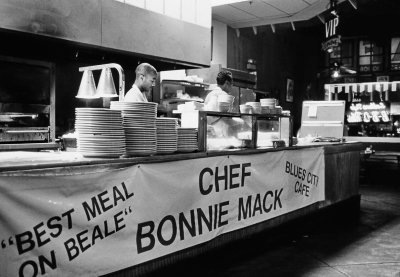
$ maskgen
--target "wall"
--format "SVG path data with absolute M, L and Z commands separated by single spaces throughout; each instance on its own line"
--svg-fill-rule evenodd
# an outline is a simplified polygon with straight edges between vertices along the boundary
M 148 10 L 188 22 L 209 28 L 211 27 L 211 5 L 209 0 L 115 0 L 124 3 L 128 5 L 132 5 L 140 8 Z
M 228 36 L 227 67 L 230 68 L 246 71 L 246 66 L 248 58 L 256 58 L 258 46 L 257 37 L 253 35 L 249 28 L 244 29 L 240 29 L 240 34 L 238 38 L 235 28 L 228 27 Z
M 76 107 L 102 107 L 102 100 L 84 100 L 75 98 L 82 76 L 78 67 L 109 63 L 119 63 L 125 71 L 125 90 L 128 91 L 134 82 L 134 71 L 139 62 L 148 62 L 155 66 L 158 71 L 193 68 L 200 64 L 209 65 L 211 57 L 211 8 L 208 0 L 178 0 L 165 0 L 161 14 L 154 12 L 153 0 L 147 1 L 146 9 L 139 8 L 141 0 L 121 2 L 109 0 L 76 0 L 72 1 L 42 0 L 5 0 L 0 2 L 0 55 L 54 63 L 56 72 L 56 135 L 60 136 L 73 130 L 75 116 L 74 112 Z M 94 71 L 95 80 L 97 84 L 100 71 Z M 113 72 L 116 86 L 118 86 L 117 73 Z M 130 33 L 125 37 L 121 35 L 122 30 Z M 193 61 L 193 54 L 202 60 Z M 123 13 L 129 14 L 126 19 L 121 18 Z M 140 31 L 140 35 L 134 35 L 133 30 Z M 136 7 L 127 2 L 136 2 Z M 141 17 L 146 17 L 146 21 L 141 21 Z M 176 9 L 177 5 L 181 5 L 181 9 Z M 118 13 L 113 15 L 114 8 Z M 167 51 L 173 50 L 175 54 Z M 123 29 L 119 24 L 124 24 Z M 189 44 L 183 43 L 190 40 Z M 134 11 L 133 15 L 128 12 Z
M 212 22 L 212 57 L 211 64 L 221 64 L 222 67 L 227 67 L 227 52 L 228 48 L 227 39 L 227 32 L 228 26 L 224 23 L 214 20 Z
M 168 9 L 164 9 L 165 4 L 161 13 L 151 11 L 156 7 L 155 3 L 165 3 L 161 1 L 147 1 L 148 10 L 116 1 L 106 0 L 78 0 L 70 1 L 48 0 L 33 0 L 29 1 L 17 0 L 2 0 L 0 4 L 0 29 L 11 30 L 56 38 L 76 43 L 81 43 L 96 47 L 101 47 L 138 54 L 143 56 L 152 57 L 185 64 L 191 64 L 201 66 L 209 65 L 211 54 L 211 7 L 208 1 L 187 0 L 180 2 L 179 19 L 162 14 L 164 13 L 171 14 Z
M 294 31 L 284 26 L 277 26 L 276 33 L 273 33 L 269 27 L 259 27 L 256 36 L 251 28 L 240 29 L 240 35 L 238 37 L 235 29 L 228 28 L 228 67 L 246 71 L 247 60 L 250 58 L 256 59 L 257 63 L 257 89 L 269 93 L 266 95 L 258 94 L 258 98 L 271 97 L 278 99 L 280 104 L 284 110 L 290 110 L 294 118 L 294 135 L 300 126 L 302 102 L 305 100 L 316 100 L 321 99 L 317 91 L 318 83 L 317 77 L 318 69 L 318 63 L 321 53 L 319 41 L 318 27 L 321 27 L 321 34 L 323 31 L 323 25 L 321 24 L 315 29 L 308 29 L 304 31 L 298 30 Z M 286 83 L 288 78 L 294 79 L 294 102 L 286 102 Z

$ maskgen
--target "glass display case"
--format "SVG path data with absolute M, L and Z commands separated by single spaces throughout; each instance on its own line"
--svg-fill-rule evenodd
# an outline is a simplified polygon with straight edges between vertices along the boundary
M 198 128 L 198 147 L 200 151 L 217 151 L 224 150 L 266 148 L 292 146 L 292 117 L 284 115 L 257 114 L 226 113 L 206 111 L 186 111 L 181 113 L 181 126 L 185 128 Z

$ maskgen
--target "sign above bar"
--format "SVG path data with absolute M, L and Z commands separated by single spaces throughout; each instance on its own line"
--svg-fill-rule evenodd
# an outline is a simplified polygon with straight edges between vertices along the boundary
M 394 81 L 390 82 L 375 82 L 353 83 L 341 83 L 329 84 L 325 84 L 324 87 L 329 93 L 342 92 L 344 88 L 345 93 L 349 93 L 351 89 L 353 93 L 354 92 L 364 92 L 362 91 L 372 92 L 375 90 L 380 92 L 387 91 L 398 91 L 400 88 L 400 81 Z
M 324 23 L 325 31 L 325 39 L 326 39 L 322 44 L 322 50 L 327 52 L 329 53 L 333 52 L 334 47 L 338 47 L 339 46 L 341 42 L 341 38 L 338 32 L 339 22 L 340 22 L 339 17 L 339 16 L 336 9 L 337 1 L 335 0 L 330 0 L 330 11 L 328 20 Z
M 327 52 L 330 53 L 333 51 L 333 48 L 339 46 L 341 42 L 341 37 L 338 33 L 339 20 L 339 16 L 335 14 L 335 16 L 326 22 L 325 23 L 325 36 L 326 40 L 322 43 L 322 50 Z
M 339 27 L 339 16 L 335 16 L 335 17 L 326 22 L 325 23 L 325 38 L 328 39 L 329 39 L 336 36 L 338 25 Z

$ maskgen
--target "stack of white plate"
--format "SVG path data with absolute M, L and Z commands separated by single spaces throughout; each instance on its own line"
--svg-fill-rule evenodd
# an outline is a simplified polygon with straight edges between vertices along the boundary
M 198 143 L 197 134 L 198 132 L 196 128 L 178 128 L 178 137 L 177 150 L 180 152 L 192 152 L 198 150 Z
M 263 98 L 265 99 L 260 99 L 261 109 L 261 113 L 264 114 L 274 114 L 275 112 L 276 99 L 272 98 Z
M 252 108 L 252 113 L 256 114 L 260 114 L 261 112 L 261 103 L 259 102 L 247 102 L 246 105 L 250 105 Z
M 168 154 L 173 153 L 177 151 L 177 144 L 178 138 L 177 131 L 178 123 L 176 118 L 161 117 L 156 119 L 157 135 L 157 153 L 162 154 Z
M 155 122 L 157 111 L 157 103 L 149 102 L 124 102 L 112 101 L 110 107 L 112 110 L 120 110 L 123 118 L 123 128 L 125 132 L 126 146 L 126 152 L 128 156 L 145 156 L 155 154 L 157 149 L 156 144 L 157 141 L 156 136 L 157 135 Z
M 83 156 L 88 157 L 118 157 L 125 154 L 125 137 L 122 123 L 121 112 L 102 108 L 76 108 L 76 116 L 75 127 L 77 134 L 77 140 L 78 152 L 82 153 Z

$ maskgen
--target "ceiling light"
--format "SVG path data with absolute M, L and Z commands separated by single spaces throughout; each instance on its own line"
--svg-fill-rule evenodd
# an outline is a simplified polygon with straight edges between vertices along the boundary
M 333 77 L 331 78 L 338 78 L 340 75 L 338 70 L 334 70 L 331 76 Z

